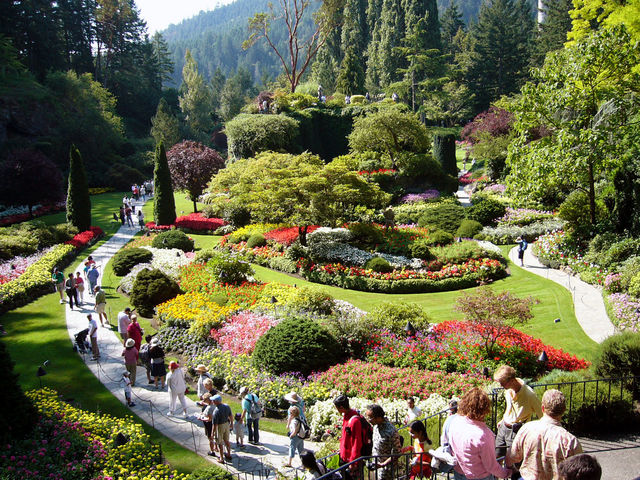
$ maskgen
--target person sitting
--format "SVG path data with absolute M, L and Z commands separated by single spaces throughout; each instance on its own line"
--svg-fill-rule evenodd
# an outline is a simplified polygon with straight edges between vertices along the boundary
M 415 477 L 426 478 L 430 478 L 432 474 L 431 464 L 431 455 L 427 453 L 429 445 L 433 444 L 428 436 L 424 423 L 419 420 L 411 422 L 409 432 L 413 441 L 413 445 L 402 449 L 403 452 L 413 451 L 415 454 L 411 462 L 411 468 L 409 476 L 410 480 L 417 478 Z

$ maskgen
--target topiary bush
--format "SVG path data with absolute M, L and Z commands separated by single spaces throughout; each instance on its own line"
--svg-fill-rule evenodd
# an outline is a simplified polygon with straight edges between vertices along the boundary
M 152 248 L 169 249 L 176 248 L 186 252 L 193 251 L 194 247 L 194 241 L 183 232 L 179 230 L 169 230 L 159 234 L 152 240 Z
M 426 312 L 421 306 L 411 303 L 396 303 L 386 302 L 379 305 L 366 315 L 366 319 L 373 327 L 379 330 L 387 330 L 397 335 L 406 335 L 404 328 L 409 321 L 416 330 L 425 331 L 429 328 L 430 320 Z
M 223 214 L 223 218 L 227 223 L 231 225 L 235 228 L 240 228 L 248 225 L 251 219 L 251 212 L 247 208 L 242 205 L 231 203 L 224 207 Z
M 443 134 L 445 135 L 436 134 L 433 139 L 433 153 L 434 159 L 438 161 L 444 172 L 453 176 L 457 176 L 458 172 L 456 158 L 455 134 Z
M 228 141 L 229 154 L 231 161 L 243 158 L 249 158 L 260 152 L 269 150 L 276 151 L 286 151 L 292 153 L 298 153 L 299 148 L 295 143 L 299 125 L 297 121 L 284 115 L 260 115 L 240 114 L 225 124 L 225 131 Z
M 177 283 L 159 270 L 155 269 L 143 269 L 138 274 L 133 284 L 130 298 L 131 302 L 136 308 L 139 314 L 150 319 L 154 314 L 154 310 L 156 306 L 177 296 L 181 291 Z
M 261 234 L 252 234 L 247 240 L 246 246 L 249 248 L 260 247 L 264 247 L 267 243 L 265 237 Z
M 419 258 L 425 260 L 432 260 L 436 257 L 430 251 L 431 242 L 427 239 L 421 238 L 414 241 L 410 246 L 410 252 L 413 258 Z
M 483 225 L 492 225 L 495 221 L 497 219 L 505 215 L 506 211 L 505 205 L 499 201 L 491 198 L 481 197 L 480 201 L 474 204 L 470 207 L 466 209 L 466 215 L 468 219 L 476 221 Z
M 434 227 L 449 233 L 452 234 L 456 232 L 465 216 L 465 209 L 461 205 L 452 203 L 443 203 L 425 211 L 419 219 L 417 224 L 421 227 Z
M 381 257 L 373 257 L 365 263 L 364 268 L 370 270 L 381 273 L 389 273 L 393 271 L 393 268 L 387 260 Z
M 207 262 L 207 269 L 213 278 L 223 283 L 234 284 L 240 284 L 248 280 L 248 277 L 254 274 L 251 264 L 231 254 L 224 251 L 216 251 L 214 255 L 210 256 Z
M 429 246 L 444 246 L 453 243 L 454 238 L 452 234 L 448 232 L 441 230 L 436 230 L 430 233 L 428 238 L 423 241 Z
M 462 238 L 472 238 L 479 233 L 483 229 L 483 225 L 478 221 L 470 219 L 466 219 L 462 221 L 462 222 L 456 233 L 456 236 Z
M 80 231 L 87 231 L 91 225 L 91 202 L 89 193 L 86 173 L 83 160 L 79 151 L 73 144 L 70 149 L 70 165 L 66 209 L 66 218 L 67 222 L 75 226 Z
M 342 352 L 337 341 L 327 330 L 311 319 L 304 317 L 289 317 L 265 333 L 257 342 L 252 357 L 252 361 L 257 368 L 264 369 L 276 375 L 288 372 L 299 372 L 305 376 L 317 371 L 322 371 L 338 362 Z
M 118 276 L 124 276 L 128 274 L 134 266 L 143 263 L 149 263 L 153 256 L 152 252 L 143 248 L 129 248 L 118 251 L 112 258 L 112 266 L 114 273 Z
M 369 223 L 352 223 L 347 228 L 352 233 L 353 243 L 359 246 L 366 247 L 370 247 L 382 243 L 383 239 L 383 235 L 380 229 Z
M 596 373 L 605 377 L 634 376 L 640 375 L 640 332 L 634 332 L 626 331 L 614 335 L 604 340 L 601 346 L 600 352 L 594 364 Z
M 171 225 L 175 223 L 176 215 L 175 202 L 170 172 L 163 142 L 161 140 L 156 147 L 155 156 L 154 177 L 153 218 L 156 225 Z

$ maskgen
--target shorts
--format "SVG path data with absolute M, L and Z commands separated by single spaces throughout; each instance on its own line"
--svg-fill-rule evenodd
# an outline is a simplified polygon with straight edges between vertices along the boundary
M 104 314 L 105 313 L 106 303 L 100 303 L 95 306 L 95 309 L 96 313 L 100 314 Z
M 205 434 L 207 438 L 211 438 L 212 432 L 212 422 L 210 421 L 203 421 L 204 426 Z
M 64 282 L 60 282 L 62 283 L 57 283 L 55 284 L 55 288 L 57 292 L 61 292 L 65 290 Z
M 162 377 L 166 375 L 166 367 L 164 363 L 165 362 L 161 363 L 152 363 L 151 366 L 151 375 L 154 377 Z
M 229 442 L 230 434 L 230 426 L 228 422 L 224 422 L 226 423 L 216 425 L 216 440 L 218 444 L 220 444 Z
M 521 261 L 523 259 L 524 255 L 524 250 L 518 250 L 518 257 Z

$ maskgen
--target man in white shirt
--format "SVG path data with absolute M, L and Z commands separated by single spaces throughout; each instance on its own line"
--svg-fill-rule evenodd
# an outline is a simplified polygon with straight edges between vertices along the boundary
M 118 313 L 118 332 L 122 339 L 125 343 L 128 337 L 127 333 L 127 329 L 131 321 L 131 311 L 130 307 L 126 307 L 123 311 Z
M 87 317 L 89 324 L 89 335 L 91 344 L 92 352 L 92 360 L 98 360 L 100 356 L 99 350 L 97 342 L 97 334 L 98 328 L 96 320 L 92 318 L 92 314 L 88 314 Z

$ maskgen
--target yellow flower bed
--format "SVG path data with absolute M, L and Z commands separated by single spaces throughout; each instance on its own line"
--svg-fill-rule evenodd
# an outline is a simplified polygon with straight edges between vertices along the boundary
M 211 329 L 219 327 L 226 318 L 238 310 L 238 305 L 234 304 L 222 306 L 212 301 L 204 294 L 197 292 L 191 292 L 186 294 L 180 295 L 156 307 L 156 311 L 160 320 L 170 325 L 189 327 L 190 333 L 203 337 L 208 337 Z
M 290 225 L 284 224 L 256 223 L 258 224 L 251 224 L 244 227 L 238 229 L 229 235 L 228 240 L 229 242 L 234 243 L 247 240 L 249 237 L 255 234 L 264 234 L 272 230 L 289 226 Z

